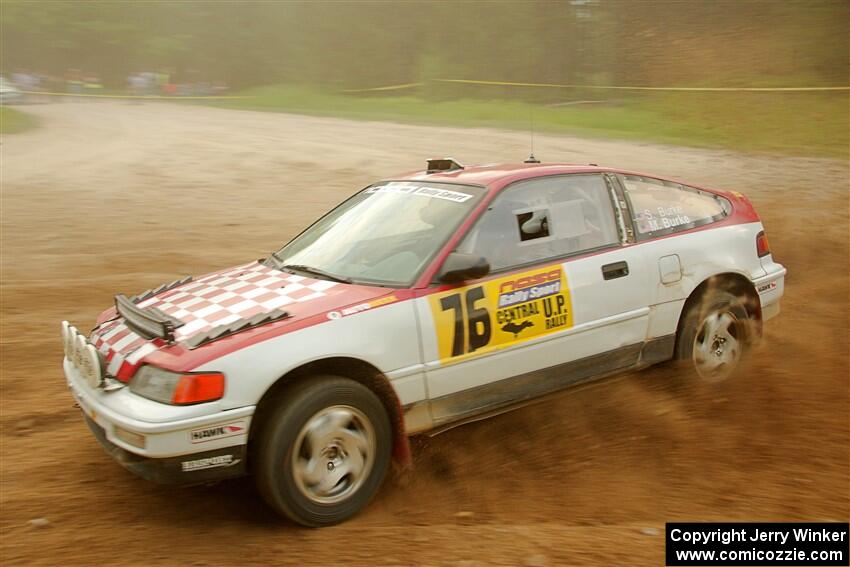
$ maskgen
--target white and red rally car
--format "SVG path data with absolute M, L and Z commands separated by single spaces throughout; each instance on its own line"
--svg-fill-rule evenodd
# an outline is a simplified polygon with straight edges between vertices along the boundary
M 733 371 L 747 345 L 760 335 L 761 323 L 778 313 L 786 270 L 772 258 L 760 219 L 744 195 L 691 186 L 657 177 L 594 166 L 522 164 L 466 167 L 444 158 L 428 161 L 428 169 L 377 183 L 353 195 L 268 258 L 194 278 L 187 277 L 133 297 L 116 296 L 115 306 L 103 313 L 87 337 L 64 321 L 65 375 L 92 431 L 108 452 L 130 470 L 159 482 L 201 483 L 251 472 L 269 505 L 298 523 L 315 526 L 340 522 L 359 511 L 379 488 L 391 458 L 409 460 L 407 436 L 506 408 L 579 382 L 676 358 L 686 361 L 696 377 L 719 380 Z

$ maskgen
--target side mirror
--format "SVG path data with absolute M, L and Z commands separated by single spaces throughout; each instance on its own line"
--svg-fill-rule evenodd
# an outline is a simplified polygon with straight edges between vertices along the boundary
M 446 283 L 459 283 L 464 281 L 477 279 L 486 276 L 490 270 L 489 262 L 485 258 L 469 254 L 458 252 L 453 252 L 448 255 L 437 276 L 440 281 Z

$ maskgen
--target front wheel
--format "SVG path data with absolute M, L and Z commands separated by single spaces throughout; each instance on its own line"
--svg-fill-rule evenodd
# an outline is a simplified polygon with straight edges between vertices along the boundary
M 384 406 L 373 392 L 358 382 L 337 376 L 314 376 L 289 388 L 279 400 L 278 406 L 264 424 L 257 447 L 255 472 L 258 489 L 268 504 L 278 512 L 299 524 L 314 527 L 336 524 L 353 516 L 367 504 L 379 487 L 387 471 L 391 453 L 392 431 Z
M 711 291 L 689 309 L 682 324 L 677 340 L 677 357 L 691 366 L 696 375 L 705 380 L 714 382 L 723 380 L 735 372 L 746 350 L 751 321 L 743 302 L 740 298 L 726 291 Z

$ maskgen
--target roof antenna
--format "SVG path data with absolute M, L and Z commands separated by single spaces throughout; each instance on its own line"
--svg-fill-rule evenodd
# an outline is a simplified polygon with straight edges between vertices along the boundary
M 542 163 L 534 155 L 534 126 L 533 105 L 530 105 L 531 140 L 531 151 L 529 157 L 523 163 L 530 164 L 535 164 Z

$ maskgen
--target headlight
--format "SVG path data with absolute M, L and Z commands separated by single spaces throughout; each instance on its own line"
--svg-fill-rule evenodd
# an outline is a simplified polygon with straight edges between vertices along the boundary
M 140 368 L 130 383 L 130 390 L 139 395 L 163 403 L 177 405 L 186 405 L 213 401 L 223 397 L 225 381 L 223 374 L 207 372 L 201 373 L 175 373 L 150 365 L 146 365 Z

